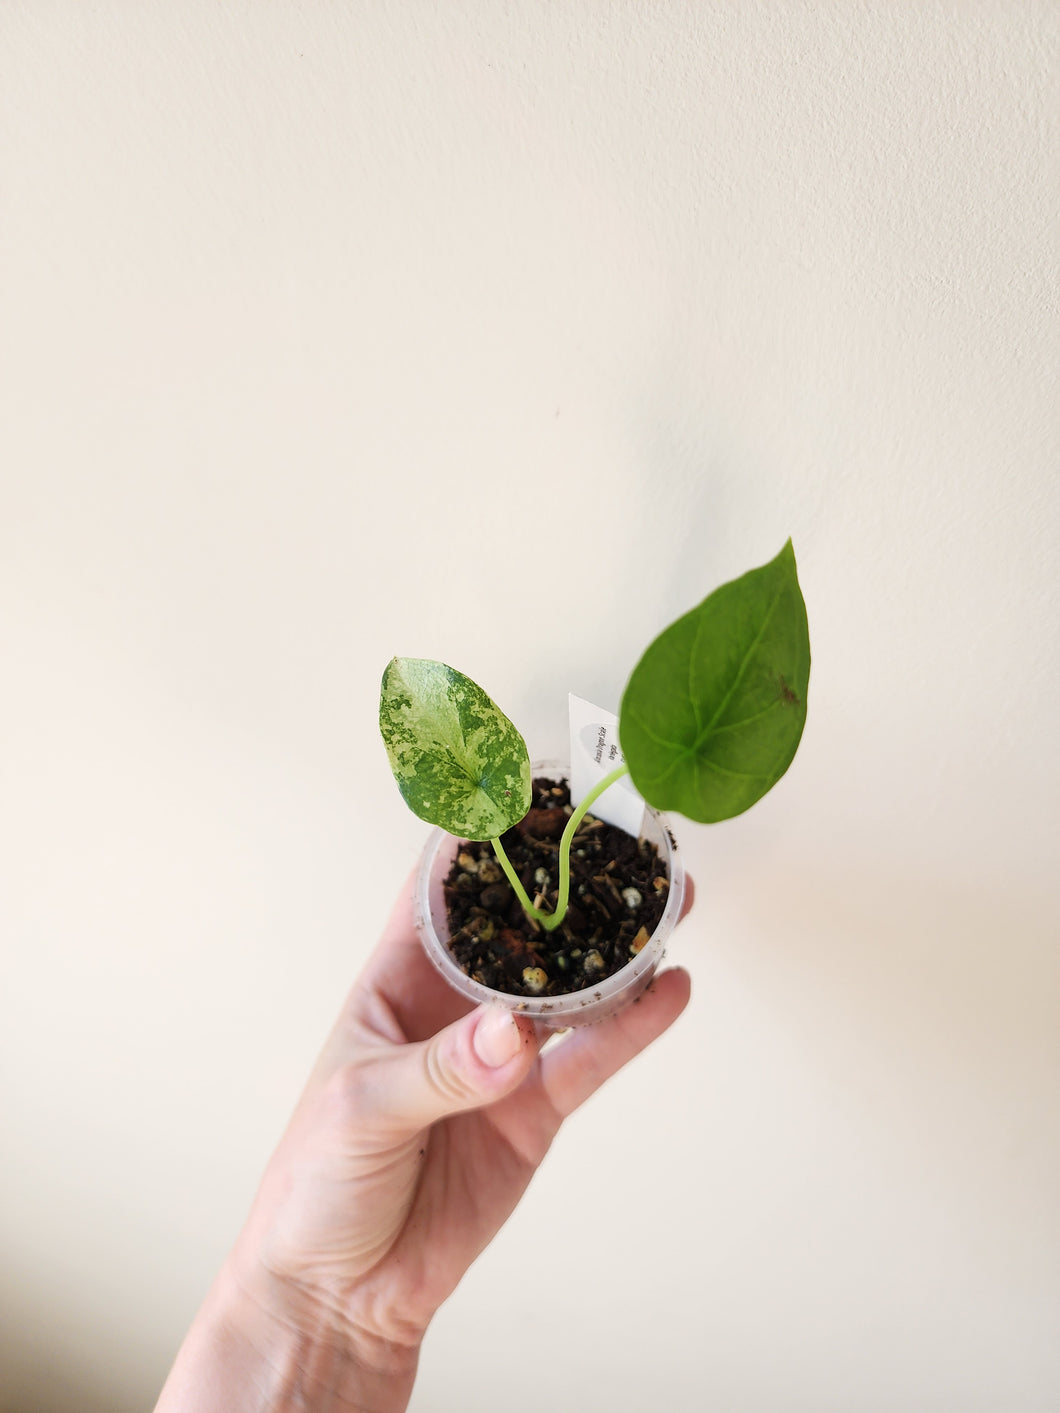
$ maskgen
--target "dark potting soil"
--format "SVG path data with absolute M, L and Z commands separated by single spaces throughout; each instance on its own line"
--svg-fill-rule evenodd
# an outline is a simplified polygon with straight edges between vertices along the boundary
M 587 813 L 572 840 L 570 903 L 563 923 L 551 933 L 534 926 L 524 913 L 489 842 L 463 843 L 444 884 L 452 954 L 468 976 L 495 990 L 522 996 L 552 996 L 591 987 L 621 969 L 649 939 L 665 908 L 669 884 L 667 867 L 653 844 L 639 840 Z M 559 839 L 572 812 L 567 784 L 542 778 L 533 780 L 533 804 L 525 819 L 502 835 L 501 843 L 531 900 L 545 911 L 554 910 L 557 898 Z

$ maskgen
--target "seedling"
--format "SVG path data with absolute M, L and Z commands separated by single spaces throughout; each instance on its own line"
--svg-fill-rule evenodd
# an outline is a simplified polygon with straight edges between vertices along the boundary
M 794 758 L 805 723 L 810 663 L 808 625 L 790 539 L 773 561 L 723 585 L 662 632 L 648 647 L 630 676 L 621 701 L 618 730 L 625 762 L 600 780 L 571 813 L 560 841 L 558 893 L 555 909 L 547 912 L 532 903 L 506 854 L 500 837 L 528 813 L 533 798 L 528 746 L 514 725 L 474 681 L 442 662 L 394 657 L 383 674 L 379 725 L 394 774 L 405 801 L 419 817 L 465 840 L 489 841 L 525 913 L 548 932 L 561 925 L 569 903 L 571 841 L 584 815 L 609 787 L 627 773 L 643 799 L 658 810 L 675 811 L 699 823 L 714 823 L 743 813 L 778 782 Z

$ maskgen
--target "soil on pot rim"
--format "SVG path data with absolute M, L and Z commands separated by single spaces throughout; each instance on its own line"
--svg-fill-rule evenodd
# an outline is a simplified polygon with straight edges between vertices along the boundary
M 488 841 L 463 843 L 444 883 L 452 955 L 465 973 L 491 989 L 524 997 L 560 995 L 590 987 L 622 969 L 650 938 L 664 910 L 669 890 L 668 868 L 655 846 L 586 814 L 573 838 L 570 856 L 571 872 L 570 903 L 563 923 L 551 933 L 534 926 L 524 913 Z M 572 812 L 567 782 L 534 778 L 532 807 L 524 820 L 501 836 L 503 846 L 530 899 L 545 910 L 553 910 L 557 900 L 559 839 Z

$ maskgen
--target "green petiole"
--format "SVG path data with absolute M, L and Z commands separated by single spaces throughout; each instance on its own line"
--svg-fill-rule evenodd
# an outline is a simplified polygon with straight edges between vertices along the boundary
M 550 915 L 544 913 L 531 902 L 502 845 L 499 837 L 495 837 L 490 841 L 505 874 L 526 914 L 533 920 L 543 925 L 547 925 Z
M 559 849 L 559 883 L 556 908 L 553 913 L 544 913 L 531 902 L 498 837 L 490 841 L 500 864 L 526 914 L 547 931 L 555 930 L 563 922 L 569 903 L 570 881 L 570 849 L 572 840 L 582 820 L 592 805 L 611 785 L 628 773 L 628 767 L 623 764 L 604 777 L 585 796 L 570 816 L 560 840 Z

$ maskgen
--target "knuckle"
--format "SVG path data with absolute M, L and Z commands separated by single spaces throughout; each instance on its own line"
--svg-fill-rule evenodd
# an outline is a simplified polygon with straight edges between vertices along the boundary
M 471 1101 L 474 1096 L 474 1091 L 466 1071 L 467 1066 L 460 1063 L 461 1058 L 454 1046 L 441 1044 L 428 1047 L 425 1056 L 426 1077 L 433 1091 L 448 1104 L 462 1105 Z
M 363 1118 L 369 1103 L 369 1085 L 365 1065 L 356 1061 L 349 1061 L 339 1066 L 331 1076 L 324 1091 L 323 1100 L 331 1117 L 339 1124 L 344 1126 Z

